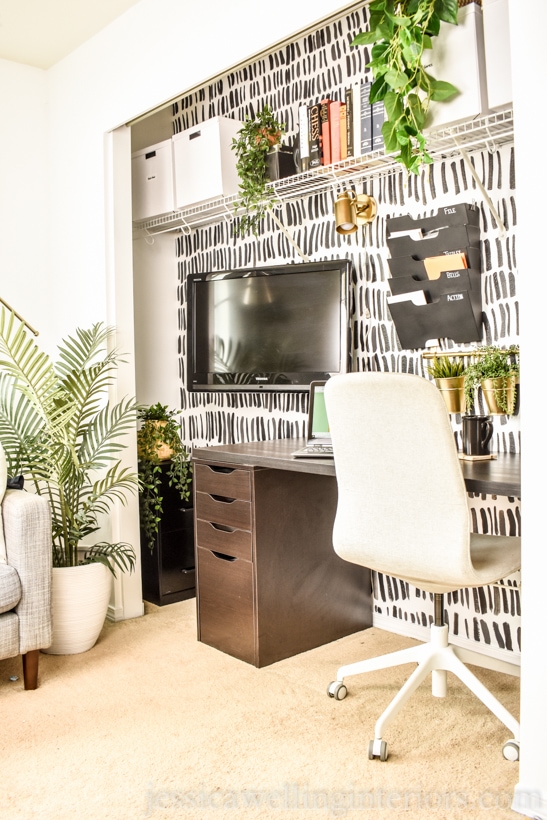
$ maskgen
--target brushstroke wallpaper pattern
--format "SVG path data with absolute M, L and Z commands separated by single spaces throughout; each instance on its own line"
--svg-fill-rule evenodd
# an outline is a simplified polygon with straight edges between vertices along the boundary
M 517 248 L 517 194 L 513 145 L 470 153 L 470 158 L 506 229 L 503 237 L 462 157 L 437 161 L 416 177 L 396 169 L 353 187 L 357 192 L 374 196 L 378 203 L 378 218 L 355 234 L 343 236 L 334 231 L 333 201 L 346 186 L 333 182 L 331 189 L 279 205 L 277 214 L 303 252 L 313 261 L 350 257 L 353 261 L 354 275 L 351 292 L 352 366 L 354 370 L 398 371 L 427 376 L 421 350 L 402 350 L 387 304 L 389 271 L 386 238 L 386 218 L 407 214 L 423 218 L 456 203 L 476 203 L 480 209 L 484 343 L 518 344 L 519 320 Z M 178 235 L 176 242 L 178 268 L 180 405 L 183 410 L 183 437 L 189 447 L 300 436 L 305 434 L 307 395 L 302 393 L 191 393 L 185 387 L 186 325 L 186 282 L 189 274 L 302 260 L 270 216 L 266 216 L 258 237 L 237 238 L 228 219 Z M 318 102 L 325 97 L 342 99 L 346 86 L 367 76 L 368 48 L 349 46 L 356 33 L 367 28 L 367 11 L 365 6 L 181 99 L 173 108 L 173 134 L 218 115 L 243 120 L 268 104 L 285 123 L 288 142 L 297 136 L 298 104 Z M 446 608 L 452 634 L 514 656 L 520 652 L 519 573 L 504 582 L 506 589 L 493 587 L 446 596 Z M 425 628 L 432 618 L 430 597 L 396 580 L 374 574 L 374 599 L 377 622 L 392 622 L 394 631 Z M 470 518 L 474 531 L 520 534 L 520 499 L 469 495 Z M 518 415 L 494 417 L 494 451 L 520 452 L 520 424 Z M 460 443 L 461 417 L 452 416 L 456 441 Z M 466 347 L 445 339 L 440 344 L 446 349 Z M 477 412 L 486 411 L 480 395 Z

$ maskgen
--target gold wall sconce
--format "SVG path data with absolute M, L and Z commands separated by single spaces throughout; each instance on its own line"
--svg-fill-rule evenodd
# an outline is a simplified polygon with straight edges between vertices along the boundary
M 349 234 L 355 232 L 359 226 L 372 222 L 377 214 L 377 203 L 375 199 L 365 194 L 356 194 L 352 191 L 346 191 L 339 195 L 334 204 L 334 210 L 336 226 L 336 231 L 341 234 Z

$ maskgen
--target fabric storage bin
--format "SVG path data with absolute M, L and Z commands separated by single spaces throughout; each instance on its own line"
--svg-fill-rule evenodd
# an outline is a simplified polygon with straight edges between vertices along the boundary
M 132 154 L 132 218 L 136 221 L 141 221 L 174 211 L 174 189 L 172 140 L 168 139 L 154 145 L 138 151 Z
M 472 2 L 458 9 L 458 25 L 442 23 L 439 35 L 435 40 L 432 49 L 425 51 L 422 61 L 427 70 L 433 77 L 452 83 L 460 92 L 446 102 L 432 103 L 429 110 L 427 124 L 428 129 L 436 129 L 484 114 L 488 111 L 482 9 L 478 3 Z
M 512 103 L 511 53 L 509 19 L 508 0 L 482 0 L 484 32 L 486 75 L 488 102 L 489 108 L 497 110 L 509 107 Z
M 183 208 L 193 204 L 236 194 L 240 185 L 236 167 L 236 156 L 232 148 L 232 139 L 236 137 L 243 123 L 227 117 L 215 117 L 172 137 L 173 142 L 175 189 L 175 208 Z

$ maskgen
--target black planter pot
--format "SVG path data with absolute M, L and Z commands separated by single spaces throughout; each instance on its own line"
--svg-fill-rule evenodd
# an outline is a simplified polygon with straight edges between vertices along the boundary
M 141 530 L 141 549 L 142 589 L 143 599 L 159 606 L 195 597 L 195 564 L 193 508 L 192 493 L 188 501 L 182 501 L 177 491 L 169 486 L 166 474 L 168 467 L 168 462 L 162 465 L 162 476 L 161 489 L 163 514 L 152 552 Z
M 269 181 L 275 181 L 293 175 L 297 173 L 294 156 L 293 149 L 287 146 L 275 145 L 268 152 L 266 156 Z

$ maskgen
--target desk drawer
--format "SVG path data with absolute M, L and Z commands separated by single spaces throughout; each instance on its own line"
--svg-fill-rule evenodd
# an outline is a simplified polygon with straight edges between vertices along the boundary
M 247 530 L 251 531 L 251 505 L 250 501 L 243 501 L 236 498 L 231 498 L 223 496 L 212 495 L 202 492 L 196 492 L 195 497 L 196 518 L 206 521 L 238 529 Z
M 238 558 L 231 558 L 199 547 L 196 551 L 198 566 L 198 637 L 200 641 L 249 663 L 255 663 L 254 595 L 253 590 L 253 564 Z
M 196 542 L 197 546 L 222 553 L 232 557 L 241 558 L 248 561 L 252 561 L 252 535 L 250 531 L 233 528 L 222 529 L 226 525 L 221 525 L 208 521 L 198 519 L 196 523 Z
M 197 463 L 194 470 L 194 480 L 197 490 L 214 495 L 249 501 L 251 500 L 251 474 L 249 470 L 237 468 L 208 465 Z

